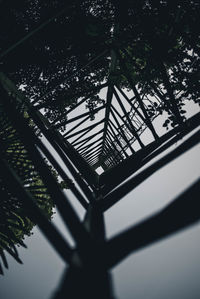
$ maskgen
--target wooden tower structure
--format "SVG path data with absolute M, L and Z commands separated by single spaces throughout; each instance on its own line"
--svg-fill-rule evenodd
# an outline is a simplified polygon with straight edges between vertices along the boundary
M 0 5 L 6 16 L 13 20 L 12 28 L 8 30 L 8 39 L 2 34 L 4 43 L 1 49 L 0 98 L 0 154 L 1 163 L 0 172 L 1 200 L 0 253 L 2 264 L 7 267 L 5 250 L 20 262 L 15 244 L 24 245 L 22 240 L 14 234 L 10 227 L 25 227 L 22 210 L 26 212 L 29 219 L 39 227 L 56 251 L 69 267 L 61 286 L 55 294 L 55 298 L 114 298 L 110 280 L 110 269 L 129 254 L 165 237 L 198 221 L 200 217 L 198 206 L 200 183 L 196 182 L 161 212 L 109 240 L 105 236 L 104 213 L 135 188 L 159 169 L 187 151 L 199 142 L 200 111 L 197 107 L 194 114 L 188 117 L 184 110 L 185 100 L 191 101 L 198 107 L 200 92 L 199 87 L 200 41 L 199 34 L 195 29 L 199 20 L 198 15 L 200 8 L 197 0 L 189 3 L 165 1 L 123 1 L 102 1 L 71 1 L 65 6 L 62 1 L 53 1 L 52 6 L 27 7 L 27 1 L 13 6 L 9 2 L 1 1 Z M 41 208 L 50 199 L 57 208 L 77 247 L 72 248 Z M 85 217 L 83 223 L 79 218 L 69 199 L 62 190 L 60 180 L 64 182 L 85 210 Z M 172 150 L 165 151 L 183 138 L 183 142 Z M 18 209 L 19 218 L 11 211 L 13 207 Z M 160 159 L 152 160 L 161 153 L 165 153 Z M 192 14 L 192 21 L 188 22 L 187 15 Z M 5 213 L 12 218 L 10 222 L 6 220 Z M 29 1 L 34 4 L 38 1 Z

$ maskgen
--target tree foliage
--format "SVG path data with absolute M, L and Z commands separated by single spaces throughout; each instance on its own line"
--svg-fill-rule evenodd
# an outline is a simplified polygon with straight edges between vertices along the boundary
M 54 204 L 45 185 L 42 180 L 37 169 L 36 169 L 29 153 L 21 140 L 20 136 L 7 115 L 1 103 L 0 108 L 0 149 L 1 159 L 3 159 L 15 173 L 20 180 L 24 188 L 31 194 L 34 199 L 36 204 L 41 210 L 48 220 L 52 220 Z M 31 215 L 32 214 L 31 207 L 29 208 L 20 197 L 16 195 L 9 183 L 2 169 L 0 169 L 0 256 L 5 266 L 7 267 L 6 257 L 4 253 L 5 251 L 14 257 L 19 262 L 21 262 L 18 256 L 16 245 L 21 245 L 26 247 L 23 241 L 26 236 L 31 236 L 33 227 L 36 223 L 33 222 Z M 50 170 L 62 189 L 67 188 L 67 184 L 59 179 L 58 174 L 52 166 L 45 160 Z M 22 109 L 22 113 L 28 125 L 37 134 L 39 133 L 26 111 Z M 3 272 L 0 262 L 1 273 Z
M 166 94 L 167 101 L 162 103 L 162 110 L 172 114 L 169 103 L 169 98 L 176 97 L 176 101 L 172 99 L 179 107 L 180 115 L 185 114 L 180 104 L 185 98 L 199 102 L 199 56 L 200 52 L 199 23 L 200 4 L 198 0 L 190 1 L 169 0 L 164 1 L 156 0 L 130 1 L 97 0 L 73 1 L 53 1 L 23 0 L 11 4 L 11 1 L 1 1 L 1 28 L 6 28 L 6 34 L 3 30 L 1 34 L 2 52 L 49 19 L 49 23 L 43 27 L 20 45 L 8 53 L 3 59 L 3 70 L 10 75 L 19 86 L 23 85 L 25 94 L 33 101 L 38 104 L 38 108 L 44 108 L 45 115 L 52 121 L 59 119 L 60 123 L 66 120 L 65 112 L 68 106 L 74 105 L 80 97 L 98 95 L 98 90 L 94 89 L 107 80 L 109 75 L 110 58 L 109 49 L 114 46 L 119 50 L 131 75 L 133 83 L 138 86 L 141 92 L 150 95 L 156 94 L 155 86 L 162 89 Z M 123 87 L 131 88 L 124 72 L 119 64 L 112 77 Z M 5 25 L 9 23 L 9 27 Z

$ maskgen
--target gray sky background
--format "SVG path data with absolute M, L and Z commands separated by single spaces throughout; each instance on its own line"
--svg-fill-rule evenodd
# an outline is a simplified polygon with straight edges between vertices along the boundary
M 112 270 L 115 293 L 117 298 L 129 299 L 133 298 L 142 299 L 152 298 L 157 299 L 179 298 L 184 299 L 198 299 L 200 296 L 200 286 L 199 282 L 200 272 L 200 225 L 198 224 L 173 236 L 131 255 Z M 199 151 L 200 147 L 198 145 L 153 175 L 142 184 L 126 196 L 116 205 L 105 213 L 105 218 L 108 238 L 114 234 L 125 229 L 166 205 L 177 195 L 199 177 L 200 173 Z M 5 276 L 0 278 L 0 294 L 2 299 L 26 298 L 33 299 L 37 298 L 44 299 L 50 298 L 52 293 L 56 288 L 65 267 L 64 263 L 60 259 L 45 239 L 37 229 L 34 229 L 34 235 L 25 241 L 28 246 L 28 250 L 21 248 L 19 249 L 24 265 L 18 265 L 12 258 L 8 257 L 10 269 L 5 272 Z M 63 233 L 65 230 L 63 225 L 57 213 L 54 220 Z M 83 211 L 79 209 L 80 217 L 83 218 Z
M 154 244 L 129 256 L 118 265 L 112 269 L 114 287 L 116 298 L 121 299 L 130 299 L 134 298 L 141 299 L 180 299 L 200 299 L 200 285 L 199 281 L 200 273 L 200 225 L 198 224 L 159 242 Z M 170 202 L 179 194 L 200 176 L 200 162 L 199 158 L 200 150 L 200 146 L 197 145 L 180 157 L 154 174 L 105 213 L 106 232 L 108 238 L 119 232 L 124 230 L 156 212 Z M 50 299 L 53 291 L 56 289 L 65 268 L 64 264 L 37 228 L 35 228 L 33 236 L 26 239 L 27 249 L 19 248 L 20 256 L 25 265 L 19 265 L 8 255 L 9 270 L 5 270 L 5 276 L 0 278 L 0 299 Z M 56 214 L 53 221 L 71 243 L 73 246 L 73 243 L 58 214 Z M 76 209 L 81 219 L 83 219 L 84 213 L 83 208 L 77 203 L 70 190 L 66 191 L 72 204 Z M 179 141 L 172 149 L 180 144 L 183 141 Z

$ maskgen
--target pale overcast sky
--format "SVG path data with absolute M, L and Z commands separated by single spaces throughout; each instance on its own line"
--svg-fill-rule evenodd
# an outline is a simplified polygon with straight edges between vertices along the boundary
M 199 299 L 200 295 L 200 286 L 199 282 L 200 272 L 200 225 L 198 224 L 160 242 L 154 244 L 138 252 L 131 255 L 118 265 L 112 269 L 114 287 L 116 298 L 121 299 L 130 299 L 134 298 L 141 299 L 166 299 L 170 298 L 183 299 Z M 186 188 L 200 176 L 200 164 L 199 160 L 200 146 L 198 145 L 171 163 L 154 174 L 105 213 L 105 218 L 107 234 L 108 239 L 113 235 L 140 221 L 144 217 L 148 217 L 154 212 L 159 210 L 176 197 L 182 190 Z M 25 265 L 18 265 L 12 258 L 8 257 L 10 269 L 5 272 L 5 276 L 0 278 L 0 298 L 5 299 L 21 299 L 25 298 L 32 299 L 50 299 L 53 291 L 55 290 L 65 268 L 64 264 L 51 247 L 40 232 L 35 227 L 34 235 L 26 240 L 29 249 L 19 248 L 20 255 Z M 54 221 L 64 233 L 65 229 L 57 214 L 54 219 Z M 83 209 L 76 203 L 80 217 L 83 218 Z M 70 191 L 67 191 L 74 205 L 73 198 Z
M 139 299 L 200 299 L 200 286 L 199 282 L 200 272 L 200 225 L 198 224 L 135 253 L 126 258 L 118 265 L 112 269 L 114 292 L 117 299 L 130 299 L 134 298 Z M 106 233 L 108 238 L 133 225 L 162 208 L 169 203 L 200 176 L 200 145 L 196 146 L 172 162 L 158 171 L 127 195 L 119 202 L 111 208 L 105 214 Z M 34 235 L 26 239 L 27 249 L 19 248 L 20 256 L 25 265 L 19 265 L 8 255 L 9 270 L 5 270 L 5 276 L 0 277 L 0 299 L 51 299 L 52 294 L 56 289 L 64 271 L 65 265 L 52 248 L 37 228 L 34 228 Z M 84 217 L 84 210 L 74 197 L 69 189 L 66 193 L 81 219 Z M 56 213 L 53 221 L 58 226 L 60 231 L 64 234 L 69 242 L 73 245 L 73 242 L 70 237 L 58 214 Z M 199 107 L 196 105 L 188 106 L 188 117 L 199 111 Z M 172 150 L 188 137 L 186 137 L 168 150 Z M 79 114 L 84 107 L 81 107 L 75 112 Z M 156 124 L 161 126 L 162 122 L 158 119 Z M 102 112 L 98 114 L 97 120 L 102 117 Z M 155 158 L 151 163 L 166 153 L 166 152 Z M 60 162 L 63 168 L 67 171 L 62 162 Z

